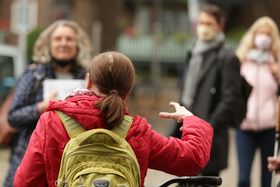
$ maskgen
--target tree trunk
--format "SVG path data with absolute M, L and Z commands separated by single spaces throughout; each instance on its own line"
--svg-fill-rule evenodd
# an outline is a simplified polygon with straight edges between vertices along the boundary
M 119 27 L 118 23 L 121 10 L 121 5 L 122 7 L 123 2 L 119 0 L 101 0 L 103 1 L 98 1 L 99 7 L 99 19 L 101 23 L 102 28 L 101 45 L 101 49 L 100 47 L 101 52 L 111 50 L 115 50 L 116 48 L 116 42 L 119 35 L 120 34 Z

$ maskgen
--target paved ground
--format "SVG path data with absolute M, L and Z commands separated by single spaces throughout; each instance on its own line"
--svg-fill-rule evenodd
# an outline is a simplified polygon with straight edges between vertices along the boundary
M 139 114 L 148 118 L 149 122 L 152 124 L 154 129 L 160 133 L 164 135 L 168 135 L 172 129 L 173 122 L 170 120 L 163 120 L 158 117 L 158 112 L 163 111 L 173 111 L 171 107 L 169 107 L 168 102 L 171 101 L 176 101 L 178 97 L 178 93 L 175 82 L 170 82 L 163 80 L 165 84 L 164 86 L 159 85 L 159 92 L 155 91 L 148 88 L 135 89 L 134 93 L 134 97 L 128 100 L 128 106 L 132 114 Z M 231 139 L 229 167 L 221 174 L 223 181 L 222 187 L 236 187 L 237 169 L 236 154 L 234 142 L 234 131 L 231 131 Z M 174 176 L 152 170 L 149 170 L 145 185 L 148 187 L 155 187 Z M 8 166 L 8 158 L 9 154 L 7 149 L 0 148 L 0 183 L 1 185 Z M 254 165 L 252 169 L 252 187 L 259 187 L 259 174 L 260 168 L 258 163 L 259 159 L 258 156 L 255 161 Z

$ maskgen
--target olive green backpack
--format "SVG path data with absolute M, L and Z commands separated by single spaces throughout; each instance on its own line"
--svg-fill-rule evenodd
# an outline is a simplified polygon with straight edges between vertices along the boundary
M 140 169 L 135 154 L 125 138 L 132 121 L 132 116 L 125 115 L 123 123 L 112 130 L 103 129 L 101 128 L 85 131 L 85 129 L 75 120 L 61 111 L 56 111 L 56 112 L 63 123 L 67 132 L 71 139 L 69 141 L 66 145 L 63 152 L 58 178 L 55 184 L 59 187 L 113 187 L 140 187 Z

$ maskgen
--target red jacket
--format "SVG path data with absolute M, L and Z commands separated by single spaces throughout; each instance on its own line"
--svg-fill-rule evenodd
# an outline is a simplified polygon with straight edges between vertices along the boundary
M 31 137 L 29 145 L 22 162 L 18 168 L 14 180 L 14 186 L 17 187 L 33 186 L 40 187 L 50 186 L 55 187 L 55 182 L 58 175 L 61 159 L 64 147 L 69 139 L 68 135 L 64 128 L 63 124 L 53 110 L 61 110 L 81 123 L 85 129 L 103 128 L 103 123 L 98 110 L 93 108 L 93 104 L 99 99 L 98 96 L 80 95 L 63 100 L 50 103 L 48 111 L 42 114 Z M 168 138 L 164 137 L 153 130 L 145 118 L 134 116 L 133 121 L 126 138 L 133 149 L 139 162 L 141 173 L 141 186 L 144 186 L 144 179 L 147 173 L 148 168 L 159 170 L 175 175 L 186 176 L 195 175 L 205 166 L 209 159 L 213 133 L 212 127 L 206 122 L 194 116 L 185 118 L 183 124 L 182 133 L 183 131 L 182 140 L 170 137 Z

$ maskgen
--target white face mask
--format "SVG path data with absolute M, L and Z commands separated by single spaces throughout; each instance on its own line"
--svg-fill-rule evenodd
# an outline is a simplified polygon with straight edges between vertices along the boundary
M 256 47 L 257 48 L 262 50 L 266 50 L 270 48 L 272 43 L 272 38 L 269 36 L 265 34 L 256 34 L 255 38 L 254 39 L 254 43 Z
M 208 42 L 209 41 L 210 41 L 214 39 L 217 33 L 216 32 L 212 27 L 205 25 L 198 25 L 196 30 L 197 34 L 197 36 L 200 40 Z

